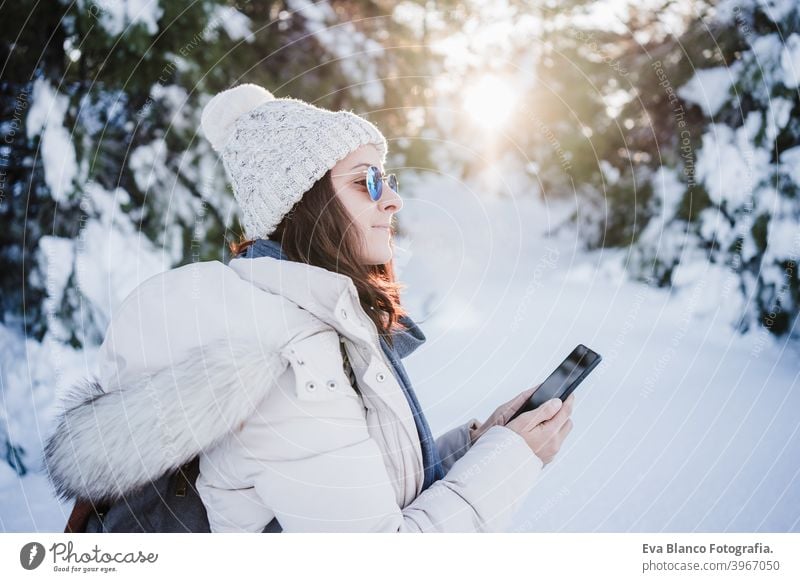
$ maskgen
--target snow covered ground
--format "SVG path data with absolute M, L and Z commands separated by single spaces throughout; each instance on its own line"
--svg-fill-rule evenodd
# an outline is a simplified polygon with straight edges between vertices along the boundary
M 406 199 L 404 220 L 418 232 L 437 233 L 428 247 L 409 242 L 403 275 L 428 342 L 405 363 L 436 435 L 474 416 L 483 421 L 499 404 L 543 380 L 579 342 L 603 354 L 604 360 L 577 391 L 573 429 L 555 461 L 546 468 L 515 523 L 513 531 L 594 532 L 711 532 L 800 531 L 800 350 L 756 331 L 743 337 L 730 332 L 727 291 L 714 270 L 680 293 L 632 282 L 624 273 L 625 253 L 580 253 L 574 235 L 563 233 L 556 239 L 541 236 L 570 208 L 547 208 L 528 199 L 492 204 L 450 187 L 436 189 L 435 203 Z
M 797 412 L 800 408 L 800 350 L 756 331 L 742 338 L 729 329 L 733 301 L 721 296 L 720 273 L 709 269 L 707 279 L 673 293 L 631 281 L 624 272 L 625 252 L 581 253 L 575 232 L 563 231 L 556 237 L 545 236 L 570 210 L 568 206 L 546 206 L 527 195 L 503 200 L 478 195 L 472 187 L 439 176 L 419 183 L 404 180 L 405 206 L 399 217 L 407 236 L 398 237 L 397 263 L 408 308 L 429 341 L 405 361 L 435 435 L 475 417 L 483 420 L 501 403 L 542 380 L 580 342 L 603 354 L 603 362 L 577 391 L 574 428 L 555 461 L 546 468 L 514 524 L 514 531 L 595 532 L 800 531 L 800 438 Z M 48 379 L 58 386 L 72 381 L 92 365 L 92 353 L 75 353 L 23 342 L 2 330 L 2 392 L 15 436 L 34 456 L 51 427 L 53 404 Z M 71 508 L 56 501 L 43 474 L 34 472 L 21 479 L 5 464 L 0 464 L 0 531 L 61 531 Z M 36 410 L 23 419 L 19 410 Z

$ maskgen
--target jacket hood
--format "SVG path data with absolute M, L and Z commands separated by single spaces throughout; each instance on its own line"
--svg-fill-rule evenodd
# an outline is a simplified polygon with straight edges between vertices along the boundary
M 213 446 L 248 417 L 287 365 L 277 354 L 254 350 L 248 342 L 223 342 L 200 347 L 177 365 L 108 392 L 95 380 L 74 387 L 67 396 L 53 436 L 48 439 L 44 451 L 44 461 L 58 496 L 64 499 L 81 498 L 97 503 L 112 502 L 170 471 L 175 470 L 205 449 Z

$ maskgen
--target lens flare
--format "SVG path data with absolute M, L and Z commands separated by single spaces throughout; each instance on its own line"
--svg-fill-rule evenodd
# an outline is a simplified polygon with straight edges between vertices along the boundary
M 495 75 L 485 75 L 464 91 L 463 102 L 464 109 L 475 122 L 488 129 L 497 129 L 503 126 L 510 119 L 516 100 L 514 87 L 507 81 Z

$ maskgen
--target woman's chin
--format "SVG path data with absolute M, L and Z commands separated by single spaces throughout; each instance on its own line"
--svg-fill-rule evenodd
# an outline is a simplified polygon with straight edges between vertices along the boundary
M 392 249 L 388 246 L 384 249 L 377 250 L 372 252 L 368 257 L 366 264 L 373 265 L 381 265 L 390 262 L 393 256 Z

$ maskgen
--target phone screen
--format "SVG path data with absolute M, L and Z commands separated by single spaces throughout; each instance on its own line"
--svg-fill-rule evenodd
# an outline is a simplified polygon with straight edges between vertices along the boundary
M 558 396 L 564 401 L 576 387 L 581 379 L 601 360 L 600 355 L 581 344 L 576 347 L 558 367 L 542 384 L 533 394 L 540 404 Z
M 563 401 L 573 392 L 582 381 L 597 365 L 602 359 L 600 355 L 582 344 L 579 344 L 536 390 L 530 398 L 509 420 L 511 420 L 520 414 L 537 408 L 550 399 L 558 397 Z

